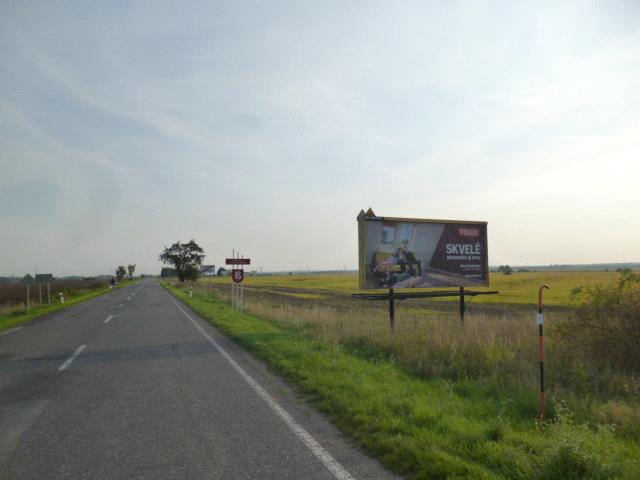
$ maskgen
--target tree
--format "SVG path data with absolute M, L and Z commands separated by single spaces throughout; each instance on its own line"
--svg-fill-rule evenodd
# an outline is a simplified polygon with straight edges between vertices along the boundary
M 170 247 L 164 247 L 163 251 L 159 256 L 159 260 L 166 264 L 173 265 L 181 283 L 186 279 L 196 280 L 198 276 L 200 267 L 205 256 L 203 249 L 192 239 L 190 242 L 184 244 L 178 241 Z
M 128 273 L 131 280 L 133 276 L 133 274 L 135 271 L 136 265 L 134 264 L 129 264 L 127 267 Z
M 119 282 L 121 282 L 124 278 L 126 274 L 126 271 L 124 266 L 118 266 L 116 270 L 116 276 Z
M 506 275 L 510 275 L 513 273 L 513 269 L 508 265 L 501 265 L 498 269 L 498 271 Z
M 163 267 L 161 270 L 161 277 L 163 278 L 168 277 L 172 277 L 177 276 L 177 273 L 175 269 L 167 267 Z

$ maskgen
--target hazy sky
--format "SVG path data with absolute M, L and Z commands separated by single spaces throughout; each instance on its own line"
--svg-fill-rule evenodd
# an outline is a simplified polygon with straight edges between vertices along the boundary
M 264 2 L 28 2 L 3 0 L 0 13 L 0 275 L 51 272 L 56 275 L 110 273 L 118 264 L 137 263 L 139 272 L 158 273 L 161 247 L 193 238 L 205 248 L 208 263 L 218 264 L 236 248 L 265 270 L 357 268 L 357 213 L 371 206 L 378 215 L 489 221 L 489 261 L 493 265 L 640 261 L 640 2 L 442 2 L 354 1 Z

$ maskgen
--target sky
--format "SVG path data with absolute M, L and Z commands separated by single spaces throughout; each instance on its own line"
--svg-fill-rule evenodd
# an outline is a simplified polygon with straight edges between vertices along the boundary
M 532 265 L 640 261 L 640 1 L 567 2 L 393 1 L 199 2 L 28 2 L 3 0 L 0 11 L 0 275 L 39 273 L 95 275 L 113 273 L 117 265 L 136 264 L 138 273 L 159 273 L 158 255 L 165 246 L 194 239 L 206 250 L 205 263 L 218 265 L 236 249 L 263 271 L 357 268 L 357 213 L 370 207 L 381 216 L 488 221 L 489 264 Z

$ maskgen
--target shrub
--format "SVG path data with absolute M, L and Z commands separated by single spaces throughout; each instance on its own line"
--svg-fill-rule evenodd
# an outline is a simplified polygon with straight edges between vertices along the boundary
M 572 349 L 579 358 L 594 371 L 603 374 L 612 370 L 621 371 L 631 375 L 640 375 L 640 300 L 640 275 L 625 270 L 621 272 L 618 284 L 608 285 L 596 285 L 579 289 L 572 294 L 577 307 L 558 327 L 557 332 L 565 347 Z

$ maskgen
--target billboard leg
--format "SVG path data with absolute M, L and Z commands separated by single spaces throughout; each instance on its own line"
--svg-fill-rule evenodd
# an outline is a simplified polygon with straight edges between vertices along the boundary
M 390 328 L 392 333 L 394 332 L 395 328 L 395 307 L 394 302 L 393 289 L 389 289 L 389 308 Z
M 464 287 L 460 287 L 460 301 L 459 305 L 460 311 L 460 316 L 461 326 L 464 327 L 465 304 L 465 300 Z

